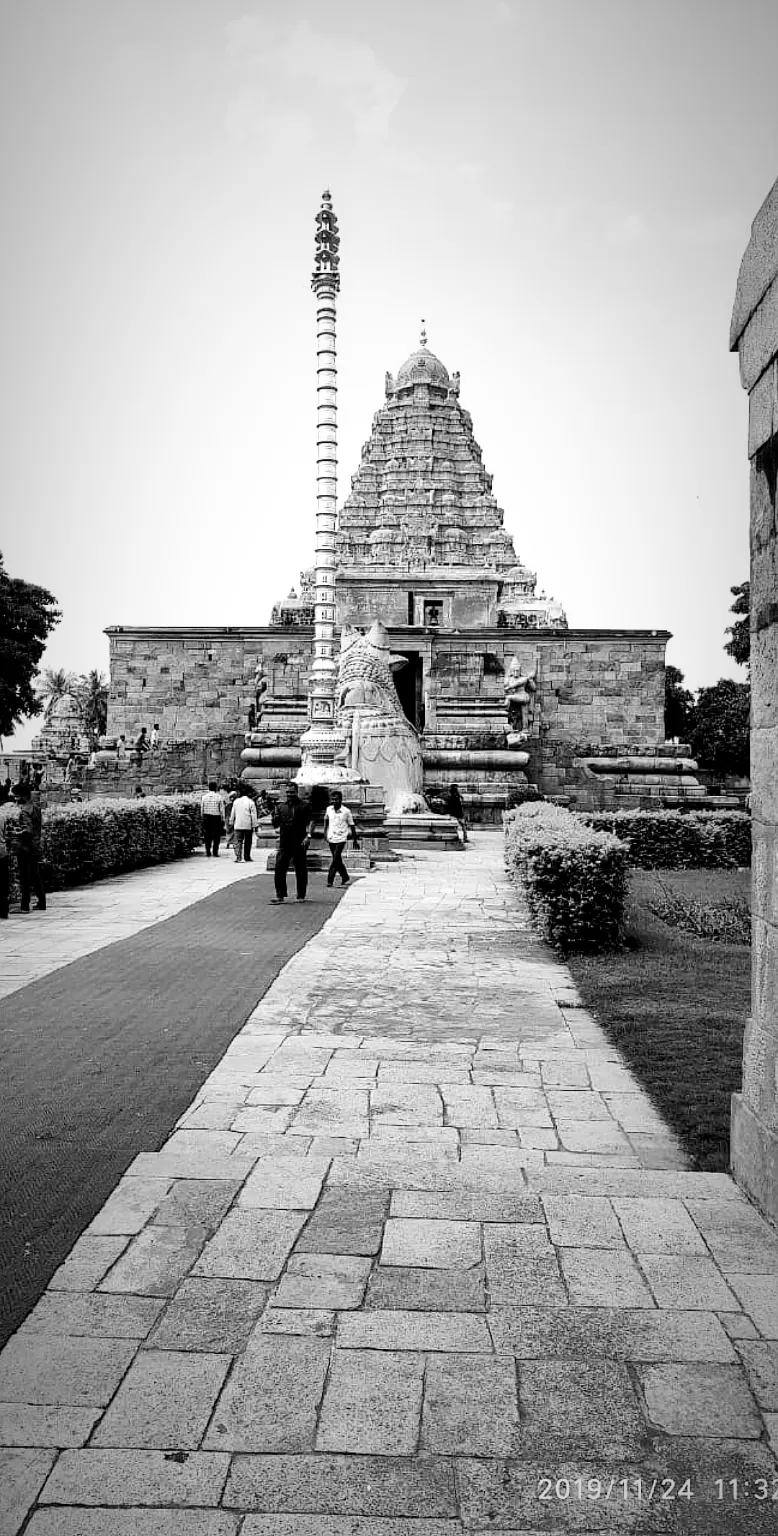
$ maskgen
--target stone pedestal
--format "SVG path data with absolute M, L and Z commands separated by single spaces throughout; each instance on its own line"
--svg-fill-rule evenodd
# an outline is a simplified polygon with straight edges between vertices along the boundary
M 730 334 L 731 349 L 739 352 L 741 381 L 749 393 L 749 456 L 751 463 L 751 581 L 750 604 L 752 705 L 751 753 L 753 837 L 752 874 L 752 1012 L 745 1032 L 742 1092 L 733 1096 L 731 1148 L 732 1172 L 771 1222 L 778 1225 L 778 550 L 776 493 L 778 484 L 778 180 L 754 220 L 750 241 L 741 265 Z

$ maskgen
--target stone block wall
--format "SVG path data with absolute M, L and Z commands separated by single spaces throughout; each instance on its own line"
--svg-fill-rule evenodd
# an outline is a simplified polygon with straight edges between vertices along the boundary
M 242 628 L 144 628 L 112 627 L 108 629 L 110 652 L 110 690 L 107 734 L 133 738 L 142 726 L 159 722 L 162 742 L 204 739 L 247 731 L 249 708 L 254 699 L 253 679 L 259 660 L 264 661 L 269 693 L 277 700 L 288 700 L 293 714 L 304 712 L 311 658 L 311 631 L 306 629 Z
M 751 238 L 741 264 L 730 334 L 730 347 L 739 353 L 741 380 L 749 395 L 751 642 L 752 713 L 751 732 L 752 818 L 752 1011 L 745 1033 L 742 1093 L 733 1097 L 731 1148 L 733 1173 L 770 1220 L 778 1225 L 778 543 L 777 520 L 778 453 L 778 180 L 753 222 Z
M 536 670 L 537 688 L 530 738 L 531 777 L 546 794 L 567 793 L 573 780 L 572 764 L 576 758 L 608 751 L 656 754 L 664 740 L 664 693 L 666 632 L 558 630 L 516 631 L 492 629 L 435 638 L 432 662 L 434 722 L 428 719 L 424 739 L 437 746 L 456 745 L 463 726 L 480 735 L 479 747 L 497 746 L 504 724 L 504 680 L 514 654 L 525 674 Z M 397 649 L 404 650 L 404 637 L 397 637 Z
M 221 782 L 240 775 L 244 736 L 236 735 L 169 743 L 162 750 L 146 753 L 139 762 L 133 753 L 120 764 L 113 752 L 98 752 L 95 766 L 91 770 L 82 764 L 76 771 L 71 783 L 57 782 L 50 770 L 44 789 L 44 799 L 46 804 L 69 803 L 77 792 L 85 800 L 104 798 L 132 798 L 139 784 L 146 795 L 184 793 L 202 789 L 212 777 Z
M 504 678 L 515 655 L 524 673 L 537 672 L 537 692 L 530 738 L 530 778 L 546 794 L 575 795 L 577 759 L 603 752 L 656 753 L 664 738 L 664 631 L 511 630 L 495 627 L 449 631 L 397 625 L 389 631 L 396 651 L 415 654 L 423 670 L 424 744 L 429 749 L 483 751 L 505 747 Z M 109 629 L 111 665 L 108 735 L 125 734 L 129 742 L 142 725 L 160 724 L 162 743 L 242 734 L 246 730 L 256 664 L 262 657 L 268 682 L 262 728 L 267 747 L 297 746 L 304 727 L 313 638 L 311 627 L 244 629 Z

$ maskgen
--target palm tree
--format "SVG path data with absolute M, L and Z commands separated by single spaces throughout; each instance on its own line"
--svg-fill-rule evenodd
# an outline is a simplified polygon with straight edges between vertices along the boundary
M 75 682 L 75 692 L 81 712 L 84 730 L 89 735 L 105 736 L 107 724 L 108 690 L 108 682 L 104 675 L 96 669 L 92 669 L 89 673 L 82 676 Z
M 66 695 L 74 693 L 77 683 L 76 673 L 62 669 L 49 669 L 44 670 L 36 685 L 36 691 L 44 705 L 44 718 L 47 723 L 55 704 Z

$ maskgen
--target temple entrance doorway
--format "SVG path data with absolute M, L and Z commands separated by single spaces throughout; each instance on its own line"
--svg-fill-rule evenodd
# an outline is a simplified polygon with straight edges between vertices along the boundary
M 423 665 L 423 658 L 419 652 L 403 650 L 402 655 L 408 656 L 406 665 L 393 673 L 395 686 L 404 714 L 420 733 L 424 729 Z

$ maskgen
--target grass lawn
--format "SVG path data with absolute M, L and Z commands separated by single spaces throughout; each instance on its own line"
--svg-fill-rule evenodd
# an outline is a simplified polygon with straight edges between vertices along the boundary
M 746 945 L 700 939 L 678 927 L 671 926 L 652 914 L 648 903 L 656 898 L 658 880 L 684 894 L 715 902 L 747 897 L 751 872 L 726 871 L 642 872 L 631 873 L 627 910 L 627 947 L 620 953 L 596 956 L 568 956 L 566 960 L 586 1005 L 621 1051 L 640 1081 L 677 1134 L 699 1169 L 720 1170 L 728 1167 L 730 1096 L 741 1084 L 743 1029 L 750 1006 L 751 949 Z

